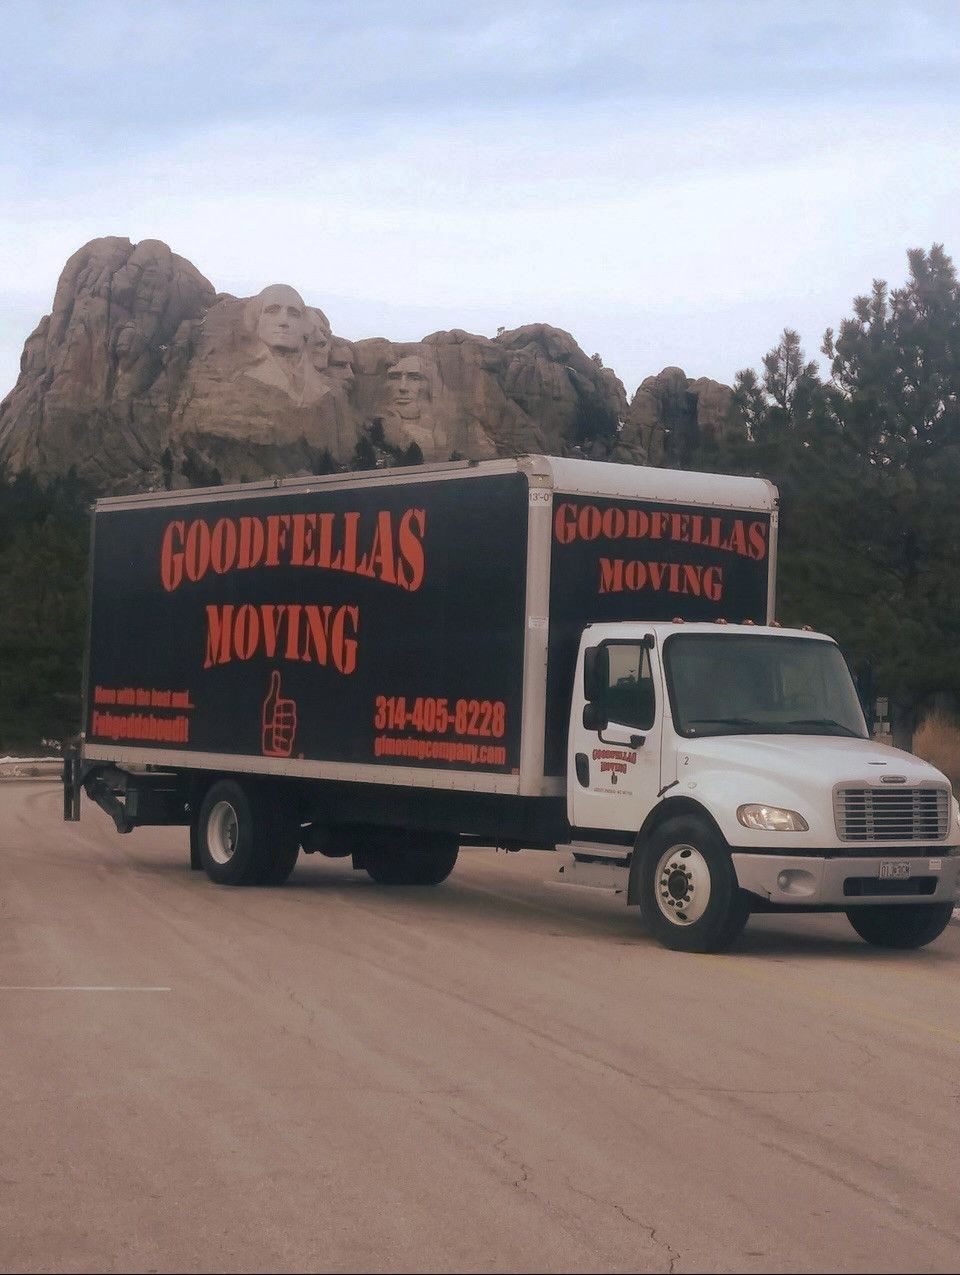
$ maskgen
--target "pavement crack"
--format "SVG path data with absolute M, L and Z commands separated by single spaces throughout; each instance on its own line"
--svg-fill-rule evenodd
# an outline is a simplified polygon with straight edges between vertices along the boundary
M 542 1203 L 539 1196 L 527 1184 L 530 1176 L 531 1168 L 525 1161 L 507 1152 L 504 1145 L 510 1140 L 510 1135 L 504 1133 L 462 1113 L 453 1106 L 448 1104 L 448 1110 L 458 1119 L 486 1133 L 494 1139 L 493 1149 L 511 1170 L 516 1171 L 511 1185 L 517 1190 L 528 1194 Z
M 519 1169 L 520 1175 L 514 1179 L 513 1185 L 516 1190 L 527 1191 L 526 1184 L 529 1178 L 529 1168 L 525 1162 L 509 1155 L 504 1149 L 504 1144 L 508 1141 L 509 1135 L 502 1135 L 495 1144 L 494 1148 L 501 1156 L 507 1164 Z
M 836 1031 L 831 1029 L 827 1029 L 827 1034 L 843 1045 L 850 1046 L 861 1050 L 868 1060 L 872 1062 L 878 1061 L 879 1055 L 873 1051 L 861 1041 L 853 1041 Z
M 669 1243 L 657 1237 L 659 1228 L 631 1214 L 621 1205 L 615 1201 L 598 1198 L 580 1188 L 573 1185 L 569 1178 L 564 1178 L 565 1185 L 572 1193 L 585 1199 L 600 1208 L 608 1208 L 616 1212 L 628 1222 L 647 1232 L 651 1241 L 666 1252 L 668 1261 L 667 1271 L 670 1275 L 674 1275 L 676 1263 L 681 1260 L 681 1255 Z

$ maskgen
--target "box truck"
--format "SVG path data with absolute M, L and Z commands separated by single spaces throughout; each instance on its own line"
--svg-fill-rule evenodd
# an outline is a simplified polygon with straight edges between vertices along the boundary
M 752 911 L 843 911 L 864 940 L 884 946 L 917 947 L 943 932 L 957 895 L 960 841 L 957 806 L 945 776 L 913 756 L 871 742 L 849 672 L 835 641 L 819 633 L 781 628 L 774 619 L 778 499 L 767 481 L 538 456 L 112 497 L 94 507 L 82 735 L 65 762 L 65 817 L 78 819 L 81 790 L 109 814 L 120 833 L 149 824 L 188 827 L 191 863 L 221 885 L 278 885 L 287 879 L 301 851 L 343 857 L 381 883 L 435 885 L 447 878 L 463 845 L 561 851 L 563 880 L 620 889 L 661 943 L 680 950 L 717 951 L 734 941 Z

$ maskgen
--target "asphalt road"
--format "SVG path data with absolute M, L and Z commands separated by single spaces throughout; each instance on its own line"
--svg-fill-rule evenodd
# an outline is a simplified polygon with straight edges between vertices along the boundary
M 556 866 L 549 855 L 465 851 L 450 881 L 437 889 L 380 888 L 342 861 L 303 859 L 283 889 L 221 889 L 189 870 L 183 830 L 142 830 L 122 838 L 86 803 L 81 825 L 61 824 L 58 787 L 8 781 L 0 789 L 0 1266 L 5 1271 L 956 1271 L 960 1265 L 960 925 L 923 953 L 887 954 L 863 946 L 842 918 L 755 918 L 735 954 L 705 957 L 673 954 L 656 947 L 618 897 L 547 883 Z

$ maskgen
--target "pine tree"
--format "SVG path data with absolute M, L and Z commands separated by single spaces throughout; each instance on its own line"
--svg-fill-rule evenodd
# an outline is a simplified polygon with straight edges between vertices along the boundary
M 884 281 L 875 280 L 870 295 L 854 299 L 853 316 L 825 335 L 822 350 L 830 362 L 830 380 L 824 383 L 801 349 L 798 335 L 788 328 L 764 360 L 761 375 L 747 368 L 735 380 L 734 403 L 745 428 L 696 457 L 701 467 L 769 476 L 781 490 L 779 615 L 787 623 L 809 623 L 835 635 L 856 665 L 871 661 L 876 689 L 890 698 L 894 742 L 909 749 L 915 727 L 935 695 L 944 693 L 960 699 L 960 553 L 960 291 L 952 262 L 938 244 L 927 253 L 917 248 L 908 254 L 910 279 L 891 293 Z
M 36 752 L 44 739 L 62 741 L 80 728 L 80 689 L 86 607 L 86 578 L 89 537 L 89 508 L 94 494 L 72 473 L 44 488 L 26 471 L 11 479 L 0 473 L 0 753 L 12 750 Z
M 960 635 L 960 510 L 957 499 L 960 476 L 960 291 L 954 265 L 937 243 L 928 253 L 916 248 L 908 253 L 909 278 L 904 286 L 889 293 L 886 283 L 876 279 L 870 295 L 856 298 L 853 317 L 825 335 L 823 352 L 831 362 L 830 400 L 835 417 L 858 464 L 861 519 L 856 535 L 860 556 L 869 561 L 871 587 L 858 616 L 850 618 L 860 644 L 869 644 L 877 663 L 877 685 L 889 692 L 894 741 L 908 747 L 923 712 L 937 692 L 960 696 L 960 665 L 954 656 Z

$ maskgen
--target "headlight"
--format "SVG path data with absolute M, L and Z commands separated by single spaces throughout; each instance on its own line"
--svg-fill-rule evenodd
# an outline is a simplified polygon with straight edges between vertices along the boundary
M 744 827 L 754 830 L 781 832 L 797 832 L 808 831 L 808 824 L 799 813 L 786 809 L 759 804 L 749 804 L 738 807 L 737 819 Z

